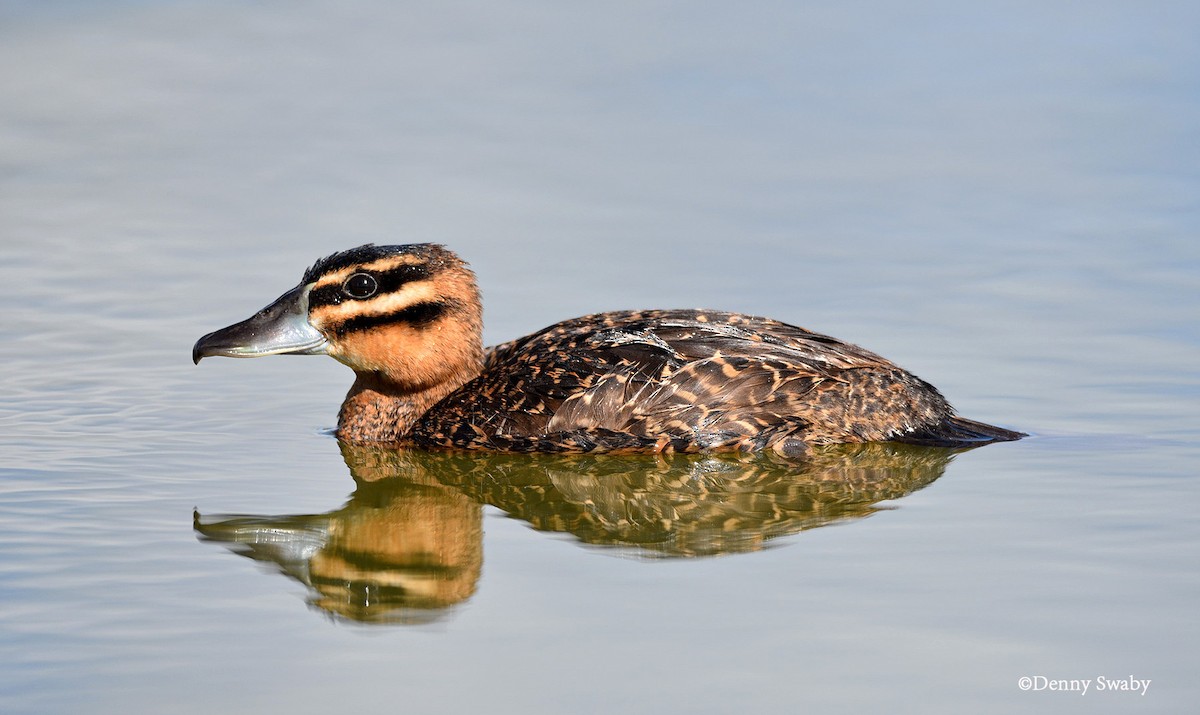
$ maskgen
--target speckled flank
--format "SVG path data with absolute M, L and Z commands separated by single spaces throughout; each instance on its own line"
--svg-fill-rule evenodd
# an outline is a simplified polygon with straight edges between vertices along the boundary
M 896 438 L 950 418 L 952 408 L 934 388 L 867 350 L 773 320 L 713 311 L 672 310 L 597 314 L 561 323 L 526 338 L 491 349 L 483 374 L 437 405 L 418 422 L 410 437 L 414 443 L 429 446 L 527 451 L 676 451 L 772 449 L 785 454 L 802 454 L 809 443 L 882 441 Z
M 947 446 L 966 446 L 1019 438 L 1022 434 L 959 418 L 937 389 L 879 356 L 854 345 L 771 319 L 716 311 L 683 310 L 606 312 L 565 321 L 523 338 L 484 350 L 480 341 L 482 308 L 473 275 L 465 263 L 441 245 L 420 244 L 409 246 L 364 246 L 321 259 L 305 273 L 303 285 L 312 285 L 309 321 L 328 340 L 328 353 L 355 370 L 357 378 L 341 409 L 338 434 L 342 440 L 434 448 L 528 452 L 667 452 L 772 450 L 786 456 L 803 456 L 813 444 L 882 441 L 898 441 Z

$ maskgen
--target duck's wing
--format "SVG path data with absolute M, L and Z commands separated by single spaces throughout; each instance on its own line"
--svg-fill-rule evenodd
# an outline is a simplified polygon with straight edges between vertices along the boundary
M 547 426 L 552 431 L 586 428 L 605 428 L 637 434 L 665 434 L 694 441 L 700 449 L 777 447 L 782 440 L 813 442 L 879 441 L 937 423 L 952 411 L 936 389 L 879 356 L 854 345 L 777 321 L 725 313 L 673 314 L 658 315 L 652 323 L 635 322 L 606 334 L 596 334 L 593 350 L 601 353 L 619 351 L 627 358 L 585 390 L 566 399 Z M 662 364 L 668 369 L 645 368 Z
M 711 311 L 651 311 L 598 314 L 560 323 L 536 334 L 491 349 L 483 374 L 433 409 L 419 430 L 430 442 L 536 450 L 640 449 L 651 448 L 697 449 L 758 448 L 786 441 L 862 441 L 883 439 L 911 428 L 913 413 L 930 414 L 950 409 L 933 388 L 869 351 L 807 330 L 768 319 Z

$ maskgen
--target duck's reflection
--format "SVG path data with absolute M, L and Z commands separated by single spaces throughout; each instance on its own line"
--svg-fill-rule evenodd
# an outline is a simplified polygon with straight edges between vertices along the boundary
M 310 588 L 310 603 L 336 616 L 363 622 L 419 622 L 436 618 L 474 593 L 482 565 L 482 504 L 492 505 L 540 530 L 570 533 L 584 543 L 621 548 L 654 557 L 694 557 L 759 550 L 773 538 L 873 513 L 878 502 L 903 497 L 940 477 L 954 451 L 886 443 L 834 446 L 817 450 L 806 463 L 776 462 L 767 457 L 494 455 L 400 451 L 344 444 L 341 451 L 358 487 L 342 508 L 320 515 L 258 516 L 195 516 L 195 527 L 202 539 L 222 543 L 237 553 L 272 563 Z

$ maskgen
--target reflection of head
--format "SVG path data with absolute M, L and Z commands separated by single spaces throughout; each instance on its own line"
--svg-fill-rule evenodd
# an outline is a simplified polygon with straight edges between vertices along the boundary
M 443 609 L 467 599 L 474 593 L 482 564 L 481 506 L 450 488 L 409 484 L 406 490 L 383 490 L 377 502 L 370 498 L 372 490 L 362 491 L 330 521 L 327 544 L 310 558 L 310 583 L 320 594 L 313 602 L 319 607 L 357 621 L 387 620 L 401 614 L 397 611 Z
M 196 528 L 206 539 L 228 543 L 231 549 L 256 559 L 276 562 L 284 572 L 312 587 L 311 603 L 329 613 L 359 622 L 423 622 L 473 595 L 482 567 L 481 506 L 455 489 L 395 480 L 381 485 L 363 485 L 343 508 L 327 514 L 274 517 L 197 517 Z
M 780 536 L 874 513 L 879 501 L 899 498 L 938 479 L 954 451 L 895 444 L 864 444 L 817 448 L 805 463 L 771 461 L 771 457 L 703 456 L 524 455 L 416 452 L 343 444 L 342 453 L 359 488 L 343 508 L 323 515 L 264 517 L 195 518 L 203 539 L 224 542 L 231 549 L 258 560 L 271 561 L 312 589 L 311 602 L 328 613 L 359 622 L 416 622 L 432 620 L 473 594 L 482 569 L 482 504 L 490 504 L 545 531 L 568 532 L 585 543 L 634 549 L 640 556 L 691 557 L 754 551 Z

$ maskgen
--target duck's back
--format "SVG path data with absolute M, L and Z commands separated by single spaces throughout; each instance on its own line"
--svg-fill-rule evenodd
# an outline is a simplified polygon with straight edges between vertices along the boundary
M 677 451 L 774 449 L 787 454 L 803 453 L 807 444 L 896 440 L 942 444 L 982 442 L 1003 437 L 978 433 L 979 424 L 955 418 L 949 404 L 934 387 L 871 352 L 833 338 L 770 319 L 714 311 L 674 310 L 602 313 L 569 320 L 489 350 L 482 374 L 432 408 L 412 432 L 412 442 L 423 446 L 564 452 L 673 450 Z

